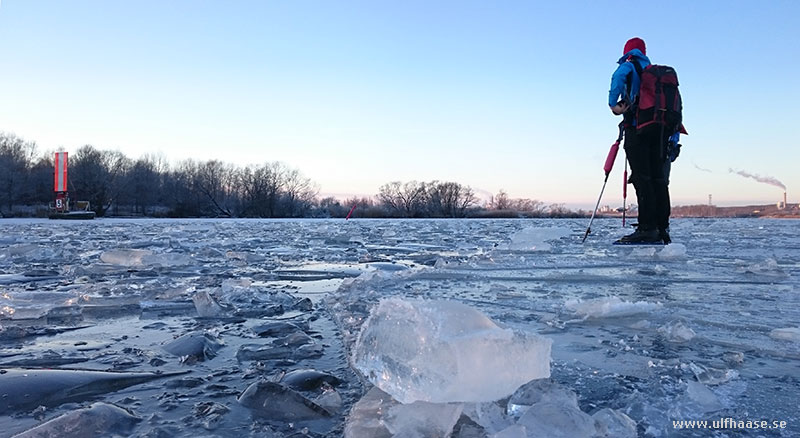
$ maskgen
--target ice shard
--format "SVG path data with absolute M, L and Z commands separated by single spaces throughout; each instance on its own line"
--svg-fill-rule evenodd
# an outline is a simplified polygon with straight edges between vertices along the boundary
M 355 345 L 352 361 L 356 369 L 374 384 L 402 403 L 421 401 L 440 403 L 457 402 L 483 402 L 496 400 L 510 395 L 521 385 L 533 379 L 549 377 L 551 340 L 532 333 L 518 332 L 501 328 L 480 311 L 459 302 L 440 300 L 405 300 L 397 298 L 388 298 L 380 301 L 362 327 Z

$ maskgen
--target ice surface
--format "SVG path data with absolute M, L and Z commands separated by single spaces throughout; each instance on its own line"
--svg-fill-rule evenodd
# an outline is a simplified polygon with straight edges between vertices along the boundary
M 236 397 L 257 375 L 300 368 L 324 369 L 345 381 L 334 392 L 315 389 L 302 394 L 335 410 L 339 393 L 343 407 L 327 420 L 332 427 L 307 433 L 320 438 L 335 438 L 359 423 L 350 419 L 367 388 L 349 367 L 357 337 L 372 309 L 382 298 L 455 300 L 480 311 L 502 328 L 543 333 L 552 340 L 550 380 L 577 394 L 586 415 L 608 406 L 629 415 L 643 436 L 667 438 L 692 435 L 672 428 L 672 420 L 719 417 L 786 419 L 791 427 L 782 435 L 797 436 L 800 350 L 800 243 L 796 221 L 764 219 L 676 219 L 672 225 L 672 246 L 644 248 L 648 256 L 630 257 L 632 248 L 609 245 L 621 234 L 618 219 L 596 219 L 586 243 L 579 243 L 586 220 L 216 220 L 105 219 L 80 223 L 40 220 L 0 219 L 0 361 L 30 366 L 153 371 L 192 371 L 191 378 L 170 380 L 97 397 L 97 401 L 120 404 L 147 421 L 138 423 L 130 436 L 207 436 L 207 425 L 220 437 L 303 435 L 302 428 L 251 420 L 250 412 L 236 405 Z M 476 438 L 504 432 L 514 438 L 528 436 L 507 412 L 509 397 L 498 401 L 466 404 L 451 438 Z M 220 335 L 226 346 L 211 360 L 186 363 L 160 348 L 178 335 L 207 331 Z M 40 424 L 32 414 L 0 417 L 0 429 L 12 436 Z M 376 426 L 351 436 L 391 437 L 385 423 L 388 407 L 399 404 L 388 396 L 382 413 L 361 423 Z M 200 318 L 193 297 L 200 291 L 206 291 L 227 313 L 218 318 Z M 516 236 L 520 249 L 510 249 L 513 235 L 523 230 L 555 228 L 572 230 L 571 236 L 549 240 L 530 231 Z M 253 328 L 278 321 L 294 324 L 297 330 L 264 330 L 269 338 L 256 337 Z M 599 302 L 589 303 L 577 317 L 564 302 L 587 303 L 599 297 L 616 297 L 604 312 Z M 46 408 L 44 421 L 77 407 L 74 403 Z M 776 435 L 737 429 L 736 437 L 753 438 Z M 646 311 L 629 318 L 610 318 L 625 308 Z M 716 397 L 724 410 L 703 413 L 717 407 L 702 386 L 686 384 L 696 380 Z M 216 422 L 214 403 L 232 408 Z M 688 342 L 674 342 L 688 337 L 675 321 L 698 334 Z M 287 337 L 301 331 L 316 342 L 293 347 L 307 336 Z M 591 314 L 600 319 L 568 323 Z M 239 362 L 236 354 L 253 358 Z
M 637 438 L 636 422 L 625 414 L 617 410 L 608 408 L 604 408 L 592 414 L 597 430 L 596 438 Z
M 789 327 L 787 328 L 783 328 L 775 329 L 770 332 L 770 337 L 780 340 L 785 341 L 796 342 L 800 342 L 800 328 L 796 327 Z
M 646 246 L 642 247 L 636 247 L 631 250 L 630 255 L 631 258 L 651 258 L 655 256 L 658 250 L 654 247 L 650 246 Z
M 374 384 L 402 403 L 418 401 L 439 402 L 479 402 L 495 400 L 509 395 L 522 384 L 536 378 L 549 377 L 551 341 L 538 335 L 501 328 L 485 315 L 474 308 L 458 302 L 441 300 L 405 300 L 397 298 L 386 298 L 373 309 L 358 336 L 352 359 L 353 365 Z
M 166 253 L 156 253 L 142 259 L 144 263 L 149 266 L 156 266 L 164 268 L 169 267 L 175 267 L 191 265 L 195 262 L 191 257 L 185 254 L 170 252 Z
M 264 256 L 250 252 L 244 251 L 229 251 L 225 254 L 227 258 L 240 261 L 244 263 L 258 263 L 263 262 L 267 259 Z
M 606 318 L 627 316 L 651 312 L 661 307 L 661 303 L 653 303 L 642 301 L 631 302 L 623 300 L 616 296 L 606 297 L 587 300 L 575 299 L 568 300 L 565 304 L 565 308 L 585 318 Z
M 574 406 L 550 402 L 543 402 L 532 405 L 517 423 L 525 427 L 529 438 L 593 438 L 596 432 L 594 419 Z

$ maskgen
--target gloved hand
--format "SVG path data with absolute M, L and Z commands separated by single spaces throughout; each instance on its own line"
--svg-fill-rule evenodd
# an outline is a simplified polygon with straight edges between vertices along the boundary
M 628 110 L 629 106 L 623 102 L 618 102 L 615 106 L 611 107 L 611 111 L 616 115 L 620 115 L 624 113 Z
M 667 146 L 666 153 L 668 158 L 670 162 L 674 162 L 680 153 L 681 144 L 675 143 L 672 141 L 668 141 Z

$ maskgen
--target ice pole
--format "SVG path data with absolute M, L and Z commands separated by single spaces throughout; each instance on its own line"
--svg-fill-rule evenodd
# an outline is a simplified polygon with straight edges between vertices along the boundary
M 610 149 L 605 162 L 604 167 L 605 176 L 603 185 L 595 207 L 591 216 L 589 224 L 582 240 L 583 244 L 591 231 L 591 225 L 598 209 L 609 175 L 611 171 L 619 149 L 619 146 L 622 140 L 624 132 L 624 128 L 623 124 L 619 124 L 619 136 L 615 143 L 613 143 Z

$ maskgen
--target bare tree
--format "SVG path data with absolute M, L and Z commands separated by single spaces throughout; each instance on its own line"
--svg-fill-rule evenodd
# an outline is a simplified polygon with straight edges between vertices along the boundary
M 511 201 L 508 195 L 505 191 L 501 189 L 498 193 L 492 200 L 491 207 L 496 210 L 507 210 L 511 208 Z
M 267 214 L 266 217 L 272 218 L 280 216 L 279 206 L 280 196 L 284 186 L 286 168 L 279 161 L 266 164 L 260 168 L 260 176 L 263 180 L 265 206 Z
M 145 156 L 135 161 L 132 165 L 127 174 L 127 192 L 128 200 L 132 205 L 135 214 L 148 215 L 148 207 L 152 207 L 157 200 L 158 194 L 162 192 L 161 179 L 157 168 L 157 164 L 149 157 Z
M 290 168 L 279 162 L 272 162 L 259 166 L 251 166 L 240 172 L 239 185 L 239 190 L 242 196 L 243 210 L 246 215 L 264 217 L 296 217 L 308 214 L 317 196 L 318 188 L 310 179 L 302 175 L 299 170 Z
M 545 205 L 542 201 L 529 199 L 516 199 L 511 202 L 511 208 L 529 215 L 537 217 L 541 217 L 544 213 L 546 209 Z
M 426 191 L 426 184 L 415 181 L 411 181 L 404 184 L 398 181 L 383 185 L 380 189 L 379 198 L 384 205 L 398 214 L 403 217 L 414 217 L 418 216 L 422 213 L 424 206 Z
M 312 183 L 310 179 L 305 177 L 297 169 L 286 169 L 284 172 L 284 197 L 288 216 L 293 217 L 302 216 L 308 212 L 318 192 L 316 185 Z
M 101 151 L 88 144 L 78 150 L 70 164 L 69 183 L 69 189 L 78 198 L 88 200 L 98 216 L 103 216 L 120 193 L 122 186 L 121 176 L 124 174 L 130 160 L 118 151 Z
M 385 204 L 378 205 L 371 197 L 352 197 L 344 201 L 344 206 L 347 207 L 347 212 L 349 212 L 352 207 L 353 213 L 352 217 L 369 218 L 375 218 L 386 217 L 390 214 L 385 208 Z
M 345 203 L 344 205 L 337 199 L 333 197 L 326 197 L 318 201 L 318 207 L 320 210 L 320 214 L 324 217 L 329 217 L 342 218 L 346 216 L 352 206 L 353 205 L 349 206 Z
M 54 173 L 54 154 L 50 153 L 45 153 L 33 163 L 29 171 L 29 176 L 28 185 L 30 189 L 28 197 L 26 201 L 29 205 L 46 205 L 52 201 L 54 193 L 54 183 L 53 179 Z
M 36 148 L 35 142 L 27 142 L 13 134 L 0 133 L 0 207 L 5 206 L 11 212 L 14 205 L 22 203 L 29 193 L 29 188 L 27 182 L 29 169 L 32 163 Z
M 468 208 L 477 204 L 478 200 L 473 190 L 469 187 L 453 182 L 439 182 L 435 181 L 428 184 L 427 192 L 428 204 L 433 214 L 445 217 L 464 217 Z
M 549 217 L 563 217 L 567 216 L 571 213 L 569 209 L 562 203 L 553 203 L 548 207 Z
M 232 216 L 231 194 L 235 183 L 235 172 L 233 166 L 216 160 L 212 160 L 198 165 L 194 181 L 194 187 L 207 197 L 208 200 L 218 214 L 229 217 Z

